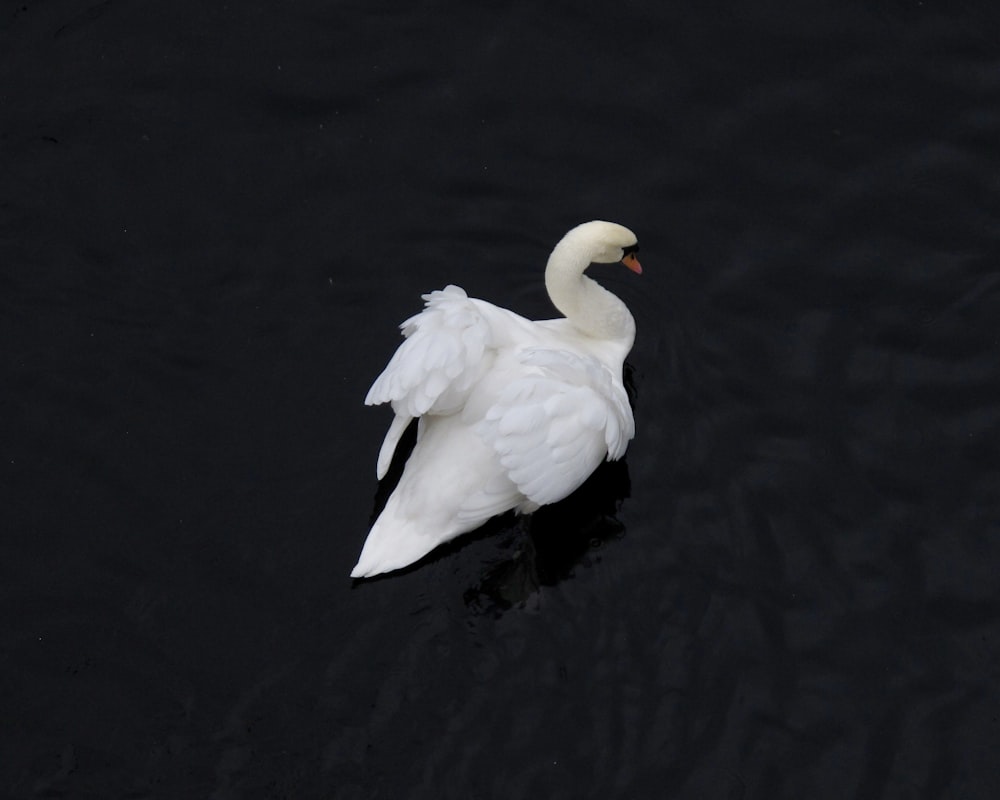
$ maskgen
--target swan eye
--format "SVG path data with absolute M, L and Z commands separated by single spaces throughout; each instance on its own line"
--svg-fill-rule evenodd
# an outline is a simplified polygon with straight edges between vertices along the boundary
M 630 246 L 623 248 L 623 258 L 631 254 L 637 253 L 639 249 L 638 243 Z

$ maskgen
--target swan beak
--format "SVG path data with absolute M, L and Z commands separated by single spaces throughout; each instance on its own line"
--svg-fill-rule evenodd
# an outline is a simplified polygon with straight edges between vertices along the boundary
M 621 263 L 625 265 L 629 269 L 637 274 L 642 274 L 642 268 L 637 258 L 634 253 L 629 253 L 622 259 Z

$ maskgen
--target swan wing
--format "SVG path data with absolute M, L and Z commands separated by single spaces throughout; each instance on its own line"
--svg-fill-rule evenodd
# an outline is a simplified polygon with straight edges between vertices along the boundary
M 381 479 L 387 472 L 400 437 L 412 419 L 428 414 L 452 414 L 462 408 L 471 389 L 492 363 L 494 338 L 489 315 L 494 306 L 469 298 L 461 287 L 450 285 L 444 289 L 424 295 L 425 309 L 399 325 L 405 339 L 371 387 L 365 399 L 366 406 L 390 403 L 396 414 L 380 450 L 377 465 L 377 476 Z
M 384 370 L 374 382 L 365 399 L 366 406 L 389 402 L 397 412 L 405 412 L 411 417 L 418 417 L 428 413 L 451 413 L 460 408 L 470 388 L 482 373 L 484 358 L 492 342 L 491 326 L 478 302 L 470 299 L 460 287 L 450 285 L 444 289 L 423 295 L 426 306 L 424 310 L 403 322 L 400 327 L 406 340 L 399 347 Z
M 616 460 L 623 455 L 634 432 L 633 417 L 622 382 L 604 365 L 594 357 L 563 350 L 528 348 L 519 355 L 522 370 L 502 390 L 477 427 L 477 432 L 496 452 L 510 479 L 528 499 L 540 505 L 555 502 L 567 496 L 586 480 L 603 459 Z

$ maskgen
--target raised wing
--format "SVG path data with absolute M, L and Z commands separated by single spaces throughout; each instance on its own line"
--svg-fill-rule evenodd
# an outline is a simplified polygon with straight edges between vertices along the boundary
M 471 388 L 492 363 L 493 356 L 491 327 L 477 301 L 471 300 L 460 286 L 449 285 L 445 289 L 424 295 L 425 309 L 402 323 L 400 327 L 406 340 L 399 347 L 384 370 L 374 382 L 365 399 L 366 406 L 390 402 L 396 414 L 381 448 L 377 465 L 377 476 L 381 479 L 386 473 L 399 440 L 411 420 L 428 413 L 449 414 L 462 408 Z
M 539 505 L 555 502 L 565 497 L 582 484 L 604 458 L 615 461 L 623 455 L 634 432 L 634 421 L 624 388 L 607 367 L 594 358 L 563 350 L 531 348 L 519 355 L 520 363 L 535 368 L 505 386 L 477 429 L 481 437 L 494 448 L 510 478 L 524 495 Z
M 423 311 L 402 323 L 400 327 L 406 340 L 397 350 L 387 366 L 373 384 L 365 399 L 367 406 L 390 402 L 397 413 L 405 413 L 411 417 L 419 417 L 429 412 L 441 414 L 452 413 L 462 407 L 469 390 L 488 365 L 485 356 L 491 345 L 492 336 L 489 324 L 478 306 L 460 287 L 451 285 L 423 296 L 427 306 Z

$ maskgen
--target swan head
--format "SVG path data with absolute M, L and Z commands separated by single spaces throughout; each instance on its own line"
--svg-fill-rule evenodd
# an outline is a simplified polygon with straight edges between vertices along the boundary
M 640 275 L 642 270 L 636 255 L 638 248 L 637 237 L 630 229 L 618 224 L 599 220 L 595 220 L 578 225 L 566 234 L 560 244 L 577 251 L 590 263 L 614 263 L 619 262 Z

